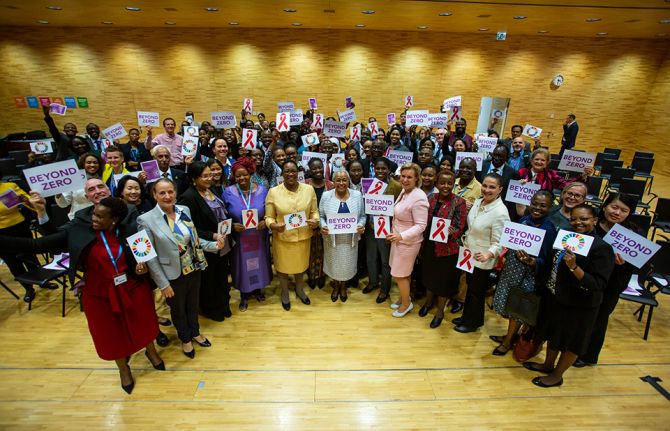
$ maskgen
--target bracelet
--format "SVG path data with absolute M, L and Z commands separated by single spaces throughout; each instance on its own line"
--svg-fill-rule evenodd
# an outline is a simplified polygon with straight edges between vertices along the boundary
M 570 268 L 568 267 L 569 270 L 574 273 L 574 271 L 578 268 L 578 264 L 577 266 L 576 264 L 574 268 Z

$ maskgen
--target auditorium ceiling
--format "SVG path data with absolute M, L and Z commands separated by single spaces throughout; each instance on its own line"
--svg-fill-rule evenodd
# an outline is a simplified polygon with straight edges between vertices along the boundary
M 667 38 L 670 33 L 670 0 L 619 0 L 615 1 L 581 0 L 451 1 L 443 0 L 262 0 L 236 1 L 208 0 L 167 0 L 163 1 L 119 0 L 78 1 L 74 0 L 0 0 L 0 26 L 117 27 L 209 28 L 213 27 L 248 28 L 321 29 L 371 30 L 490 34 L 494 38 L 498 32 L 506 32 L 508 37 L 527 35 L 620 38 Z

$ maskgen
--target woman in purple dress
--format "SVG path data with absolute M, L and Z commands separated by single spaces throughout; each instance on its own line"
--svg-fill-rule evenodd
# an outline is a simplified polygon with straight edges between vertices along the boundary
M 233 283 L 241 291 L 240 311 L 245 311 L 248 306 L 248 300 L 252 293 L 259 302 L 265 300 L 261 289 L 270 284 L 272 277 L 270 258 L 269 237 L 264 219 L 265 213 L 265 201 L 268 190 L 262 186 L 256 184 L 251 181 L 251 177 L 255 171 L 255 162 L 247 156 L 239 159 L 231 167 L 231 177 L 233 184 L 226 188 L 223 195 L 227 211 L 233 222 L 233 238 L 235 242 L 232 257 L 232 271 Z M 256 213 L 254 218 L 254 208 Z

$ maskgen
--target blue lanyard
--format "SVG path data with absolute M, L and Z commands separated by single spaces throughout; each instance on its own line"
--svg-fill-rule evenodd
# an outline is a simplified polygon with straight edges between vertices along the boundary
M 240 184 L 236 184 L 238 191 L 240 194 L 242 200 L 246 208 L 246 209 L 250 209 L 252 197 L 252 187 L 250 183 L 249 196 L 248 202 L 245 198 L 244 194 L 241 189 L 239 185 Z
M 112 253 L 105 236 L 103 232 L 101 230 L 100 234 L 109 257 L 114 267 L 117 274 L 119 274 L 118 265 L 117 267 L 117 262 L 120 258 L 122 253 L 122 248 L 121 244 L 119 244 L 119 248 L 118 255 L 115 260 Z M 118 228 L 116 231 L 116 236 L 118 239 Z

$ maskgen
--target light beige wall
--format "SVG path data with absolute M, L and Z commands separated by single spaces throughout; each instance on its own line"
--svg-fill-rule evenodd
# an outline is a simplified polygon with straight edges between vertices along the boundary
M 135 110 L 150 110 L 181 118 L 187 109 L 192 109 L 200 120 L 208 118 L 211 111 L 223 110 L 240 111 L 244 97 L 253 97 L 255 109 L 274 116 L 277 101 L 292 101 L 306 110 L 308 97 L 317 97 L 321 112 L 331 114 L 343 107 L 345 96 L 354 96 L 359 118 L 401 111 L 404 95 L 413 94 L 418 108 L 435 110 L 446 96 L 462 95 L 470 132 L 476 127 L 480 96 L 512 97 L 508 123 L 531 123 L 544 129 L 545 142 L 554 147 L 560 144 L 561 126 L 566 114 L 574 111 L 580 125 L 578 147 L 594 150 L 607 146 L 624 146 L 629 154 L 635 141 L 647 145 L 651 137 L 664 135 L 670 96 L 670 61 L 665 41 L 616 39 L 582 39 L 510 36 L 506 42 L 495 42 L 491 35 L 450 34 L 446 33 L 305 30 L 147 29 L 39 28 L 0 28 L 0 74 L 3 84 L 0 88 L 0 134 L 43 127 L 38 110 L 14 108 L 13 96 L 88 96 L 91 108 L 72 110 L 67 117 L 83 130 L 86 122 L 95 121 L 103 128 L 120 120 L 127 128 L 135 124 Z M 551 90 L 549 84 L 556 73 L 564 74 L 565 84 L 558 90 Z M 641 117 L 648 126 L 638 123 Z

